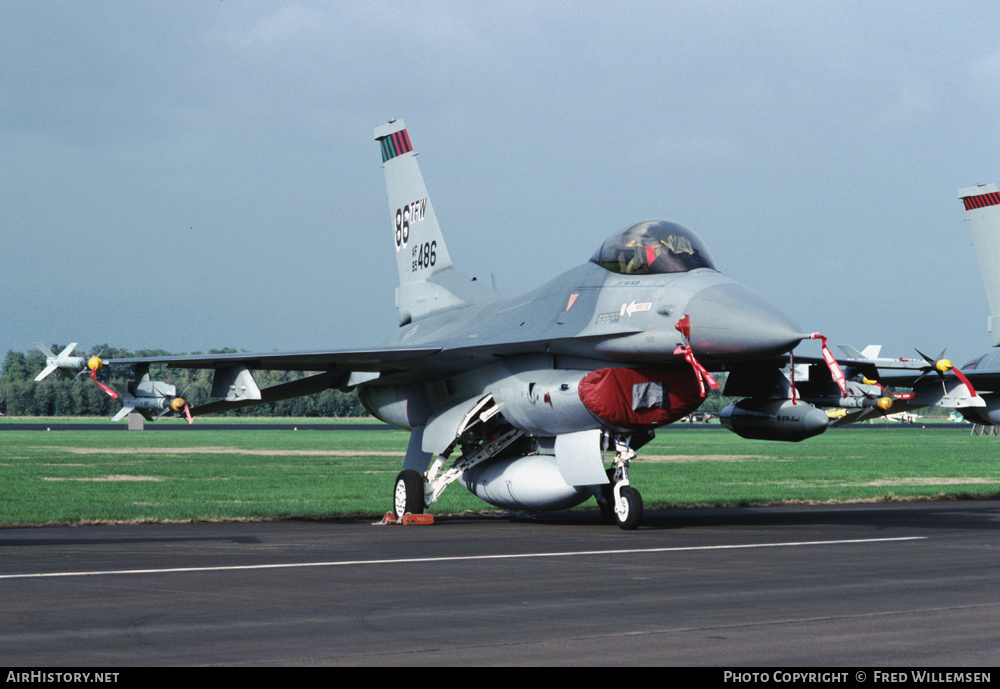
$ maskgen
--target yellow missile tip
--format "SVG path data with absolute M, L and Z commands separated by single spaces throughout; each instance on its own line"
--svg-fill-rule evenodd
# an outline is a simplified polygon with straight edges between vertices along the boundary
M 951 361 L 946 359 L 941 359 L 936 364 L 936 369 L 941 372 L 945 372 L 950 371 L 953 367 Z
M 881 410 L 886 411 L 890 409 L 893 405 L 893 399 L 890 397 L 883 397 L 878 400 L 877 405 Z
M 176 412 L 180 413 L 183 409 L 186 403 L 185 399 L 178 397 L 173 399 L 170 405 L 172 409 Z
M 100 370 L 103 366 L 103 362 L 98 356 L 92 356 L 88 361 L 87 365 L 90 370 L 95 371 Z

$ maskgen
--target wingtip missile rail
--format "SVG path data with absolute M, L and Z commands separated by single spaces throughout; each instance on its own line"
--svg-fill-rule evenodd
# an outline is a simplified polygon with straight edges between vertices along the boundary
M 36 346 L 46 357 L 46 367 L 34 378 L 34 382 L 40 382 L 56 370 L 61 371 L 68 379 L 74 379 L 89 369 L 91 373 L 90 377 L 98 386 L 114 399 L 118 399 L 119 395 L 112 389 L 97 380 L 97 373 L 104 365 L 99 356 L 71 356 L 78 343 L 71 343 L 57 355 L 40 343 L 36 342 Z

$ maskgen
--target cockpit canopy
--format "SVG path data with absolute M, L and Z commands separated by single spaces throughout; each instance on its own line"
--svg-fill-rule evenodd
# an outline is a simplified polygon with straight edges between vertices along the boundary
M 706 247 L 693 231 L 677 223 L 659 220 L 639 222 L 610 237 L 592 257 L 591 261 L 614 273 L 631 275 L 642 274 L 660 274 L 686 272 L 699 268 L 717 269 Z

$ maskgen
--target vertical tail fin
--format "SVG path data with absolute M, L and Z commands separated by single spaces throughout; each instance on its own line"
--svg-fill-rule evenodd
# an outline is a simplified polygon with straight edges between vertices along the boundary
M 392 216 L 400 284 L 404 285 L 426 279 L 431 275 L 452 265 L 433 207 L 430 201 L 405 125 L 400 119 L 379 127 L 375 131 L 375 138 L 380 143 L 385 174 L 389 205 Z
M 400 326 L 435 313 L 497 298 L 495 292 L 460 274 L 454 268 L 424 183 L 408 133 L 402 120 L 390 120 L 388 124 L 375 128 L 374 138 L 380 143 L 392 223 L 400 285 L 395 293 Z
M 975 249 L 990 306 L 991 313 L 988 323 L 992 347 L 1000 346 L 1000 192 L 995 184 L 981 184 L 977 186 L 958 190 L 958 196 L 963 202 L 969 222 Z

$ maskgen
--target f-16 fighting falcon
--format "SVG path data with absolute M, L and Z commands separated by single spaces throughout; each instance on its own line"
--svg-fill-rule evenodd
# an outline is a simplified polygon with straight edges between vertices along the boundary
M 643 500 L 630 480 L 630 462 L 659 428 L 687 416 L 702 404 L 709 390 L 718 387 L 710 371 L 728 372 L 726 394 L 745 398 L 722 411 L 723 425 L 744 437 L 796 441 L 824 432 L 829 418 L 817 405 L 869 410 L 891 406 L 892 397 L 850 368 L 842 370 L 823 342 L 823 359 L 813 360 L 804 392 L 797 391 L 795 375 L 782 372 L 795 345 L 810 337 L 774 306 L 719 270 L 702 239 L 684 225 L 664 220 L 639 221 L 608 237 L 584 263 L 520 297 L 506 298 L 454 267 L 421 174 L 408 131 L 400 119 L 376 128 L 387 185 L 391 227 L 386 238 L 396 254 L 398 327 L 371 349 L 108 359 L 73 356 L 73 344 L 57 355 L 44 348 L 49 363 L 39 378 L 55 370 L 91 370 L 91 378 L 125 405 L 116 420 L 133 411 L 148 418 L 173 411 L 188 417 L 316 393 L 328 389 L 356 390 L 371 415 L 411 433 L 404 463 L 391 492 L 395 520 L 423 514 L 455 480 L 489 504 L 511 509 L 537 511 L 568 509 L 594 496 L 607 519 L 628 530 L 639 526 Z M 213 402 L 191 407 L 169 384 L 150 379 L 150 365 L 214 369 Z M 104 366 L 133 365 L 136 379 L 121 394 L 100 382 L 98 372 Z M 258 388 L 252 370 L 303 370 L 314 375 L 265 389 Z

